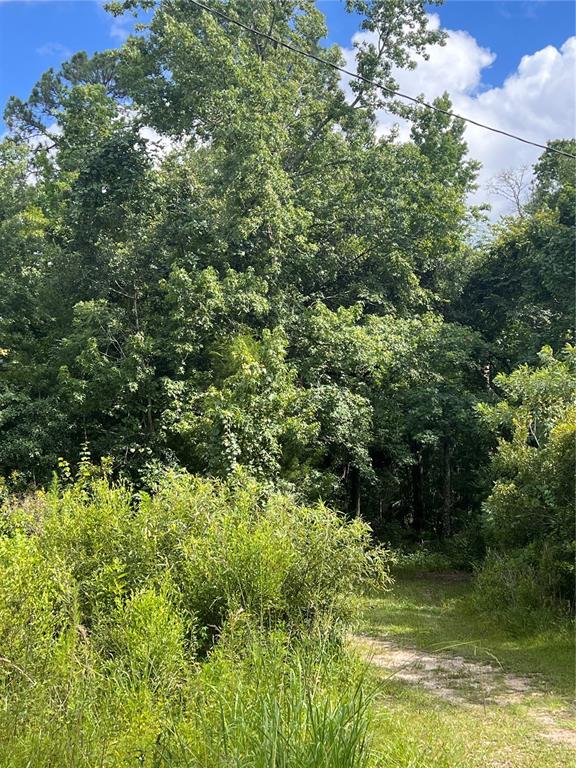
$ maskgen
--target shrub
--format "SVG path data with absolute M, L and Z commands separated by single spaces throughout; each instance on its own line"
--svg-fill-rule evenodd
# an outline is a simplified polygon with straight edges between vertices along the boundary
M 18 686 L 34 681 L 37 675 L 51 668 L 61 635 L 75 623 L 75 589 L 68 570 L 59 558 L 50 561 L 44 557 L 36 539 L 18 533 L 12 537 L 0 537 L 0 679 Z
M 402 573 L 407 575 L 428 572 L 441 572 L 450 571 L 453 566 L 448 556 L 441 552 L 431 550 L 423 546 L 407 551 L 400 551 L 396 556 L 395 572 Z
M 560 553 L 550 543 L 539 546 L 533 545 L 510 552 L 490 551 L 477 573 L 472 600 L 476 609 L 492 615 L 495 620 L 513 630 L 526 631 L 547 627 L 561 617 L 562 613 L 568 615 L 570 608 L 569 601 L 562 599 L 568 574 L 561 566 L 564 555 Z
M 0 765 L 11 766 L 146 766 L 226 768 L 232 765 L 360 768 L 366 765 L 368 703 L 363 676 L 337 642 L 352 615 L 353 593 L 366 585 L 387 583 L 387 552 L 371 548 L 369 528 L 358 519 L 352 522 L 321 505 L 301 508 L 291 496 L 278 494 L 240 474 L 225 483 L 176 474 L 167 475 L 153 495 L 135 494 L 125 484 L 113 485 L 104 473 L 84 467 L 78 481 L 59 484 L 27 501 L 11 499 L 4 507 L 0 539 L 0 696 Z
M 265 626 L 285 625 L 292 631 L 308 629 L 327 621 L 333 625 L 350 620 L 352 595 L 368 582 L 387 585 L 389 553 L 372 546 L 369 526 L 359 520 L 350 521 L 320 504 L 310 507 L 299 506 L 291 496 L 274 493 L 242 474 L 227 483 L 173 473 L 166 476 L 154 495 L 134 495 L 126 485 L 112 485 L 106 477 L 89 478 L 37 495 L 34 516 L 23 516 L 20 507 L 10 508 L 10 532 L 3 539 L 8 552 L 21 540 L 45 569 L 52 562 L 60 574 L 68 573 L 76 593 L 79 622 L 89 631 L 141 590 L 157 589 L 168 580 L 173 584 L 173 600 L 188 627 L 195 621 L 199 632 L 218 631 L 232 611 L 245 610 Z M 17 546 L 7 567 L 19 568 Z
M 486 595 L 486 603 L 490 602 L 490 593 L 501 605 L 530 607 L 545 604 L 548 608 L 555 602 L 560 608 L 574 601 L 574 475 L 576 439 L 576 410 L 573 399 L 576 383 L 576 350 L 568 344 L 557 359 L 547 347 L 540 352 L 541 366 L 535 370 L 522 366 L 511 374 L 498 376 L 495 381 L 504 391 L 505 399 L 495 407 L 483 407 L 481 411 L 490 424 L 502 432 L 492 464 L 493 489 L 484 506 L 484 530 L 487 543 L 495 552 L 488 560 L 479 577 L 478 590 Z M 510 594 L 510 590 L 519 590 L 517 595 Z
M 175 690 L 183 679 L 185 664 L 193 649 L 185 637 L 190 635 L 190 629 L 169 598 L 166 587 L 159 591 L 150 588 L 135 593 L 123 603 L 119 602 L 117 608 L 102 624 L 95 639 L 102 657 L 108 660 L 109 671 L 124 673 L 132 686 L 138 687 L 144 684 L 152 690 L 163 689 L 167 691 Z

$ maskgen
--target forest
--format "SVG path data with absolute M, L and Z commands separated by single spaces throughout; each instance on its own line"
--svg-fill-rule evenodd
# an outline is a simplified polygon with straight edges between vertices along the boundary
M 480 166 L 468 153 L 463 120 L 453 116 L 448 93 L 429 107 L 397 98 L 394 73 L 444 42 L 442 30 L 429 27 L 421 0 L 345 0 L 369 35 L 356 42 L 357 79 L 344 84 L 339 71 L 300 52 L 343 66 L 341 48 L 326 45 L 327 23 L 310 0 L 122 0 L 107 4 L 111 15 L 135 14 L 142 22 L 120 47 L 89 56 L 81 51 L 43 74 L 26 101 L 12 96 L 5 108 L 8 131 L 0 145 L 0 765 L 7 768 L 96 766 L 169 768 L 453 768 L 570 765 L 569 739 L 514 741 L 512 762 L 498 762 L 477 743 L 466 755 L 431 724 L 444 713 L 420 721 L 427 702 L 403 700 L 397 679 L 388 690 L 357 644 L 387 624 L 394 581 L 412 606 L 422 574 L 447 595 L 464 617 L 439 642 L 480 640 L 500 631 L 503 667 L 556 680 L 546 649 L 551 642 L 565 682 L 549 694 L 554 717 L 567 718 L 563 696 L 573 686 L 574 542 L 576 439 L 575 259 L 576 138 L 557 136 L 535 163 L 530 191 L 513 214 L 491 223 L 485 206 L 469 204 Z M 410 123 L 410 137 L 377 130 L 376 111 L 383 109 Z M 423 729 L 420 738 L 398 726 L 402 714 Z

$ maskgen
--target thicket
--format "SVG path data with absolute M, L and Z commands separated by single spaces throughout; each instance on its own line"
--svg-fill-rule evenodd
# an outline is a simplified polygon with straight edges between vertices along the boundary
M 448 321 L 444 311 L 458 295 L 477 258 L 467 239 L 477 215 L 465 205 L 478 165 L 467 158 L 462 122 L 416 107 L 409 110 L 371 86 L 352 84 L 353 96 L 347 100 L 337 73 L 282 47 L 271 44 L 187 2 L 158 2 L 147 25 L 118 49 L 89 56 L 78 52 L 58 70 L 45 72 L 27 100 L 11 99 L 5 112 L 10 135 L 0 146 L 3 262 L 1 266 L 0 471 L 17 487 L 48 482 L 60 456 L 76 465 L 86 441 L 94 458 L 113 457 L 115 470 L 139 484 L 158 468 L 173 466 L 224 478 L 239 465 L 257 476 L 365 516 L 385 536 L 447 535 L 467 521 L 480 493 L 475 471 L 487 440 L 471 408 L 484 393 L 482 338 L 464 323 Z M 357 43 L 358 66 L 368 76 L 392 84 L 394 68 L 408 67 L 444 35 L 427 24 L 422 2 L 347 2 L 381 43 Z M 213 5 L 298 47 L 340 62 L 341 51 L 323 44 L 327 29 L 322 15 L 311 0 L 234 2 Z M 375 113 L 382 107 L 412 119 L 413 129 L 408 142 L 376 134 Z M 116 13 L 151 6 L 130 1 L 114 4 Z
M 370 694 L 360 667 L 343 649 L 343 633 L 352 618 L 355 597 L 365 586 L 382 587 L 388 583 L 388 552 L 371 544 L 368 526 L 359 520 L 350 521 L 321 505 L 305 507 L 241 475 L 225 483 L 178 474 L 167 477 L 153 494 L 135 493 L 84 462 L 79 477 L 23 499 L 9 498 L 2 507 L 0 542 L 0 694 L 4 703 L 0 717 L 0 761 L 3 766 L 233 766 L 364 766 L 369 756 L 367 729 Z
M 477 602 L 488 611 L 497 611 L 510 623 L 517 626 L 529 626 L 540 620 L 549 620 L 549 615 L 561 606 L 566 614 L 574 609 L 574 565 L 576 552 L 574 539 L 576 444 L 576 349 L 568 345 L 557 358 L 548 347 L 540 352 L 540 367 L 533 369 L 525 365 L 508 375 L 499 375 L 495 381 L 503 393 L 503 399 L 495 406 L 482 408 L 482 414 L 491 426 L 504 432 L 492 461 L 493 488 L 484 505 L 485 538 L 490 550 L 477 579 Z
M 185 2 L 124 2 L 110 4 L 114 13 L 135 12 L 144 23 L 120 48 L 88 56 L 81 52 L 41 78 L 26 101 L 12 97 L 4 114 L 10 133 L 0 144 L 0 297 L 0 472 L 17 489 L 48 482 L 60 456 L 76 465 L 87 442 L 94 458 L 112 456 L 116 472 L 140 485 L 166 466 L 224 478 L 241 465 L 254 475 L 300 493 L 305 500 L 322 499 L 369 520 L 381 537 L 410 546 L 460 536 L 460 553 L 473 552 L 482 504 L 490 490 L 489 461 L 496 439 L 477 416 L 476 405 L 501 397 L 493 378 L 534 360 L 545 344 L 559 352 L 573 326 L 574 161 L 546 152 L 536 166 L 532 193 L 524 209 L 479 242 L 482 211 L 467 205 L 479 165 L 467 156 L 463 121 L 397 100 L 364 82 L 351 82 L 348 95 L 336 72 Z M 346 8 L 359 14 L 363 33 L 355 47 L 360 73 L 393 86 L 393 73 L 443 42 L 443 33 L 429 25 L 419 0 L 349 0 Z M 325 46 L 325 20 L 312 0 L 215 2 L 214 6 L 256 28 L 338 63 L 341 49 Z M 375 130 L 379 108 L 411 120 L 408 139 Z M 574 141 L 557 141 L 551 146 L 573 153 Z M 451 103 L 444 95 L 436 105 L 448 111 Z
M 1 762 L 7 766 L 133 764 L 137 750 L 147 765 L 363 766 L 367 758 L 365 688 L 339 655 L 337 639 L 350 617 L 350 598 L 372 573 L 384 577 L 385 554 L 371 548 L 366 519 L 380 540 L 403 546 L 405 566 L 434 561 L 462 568 L 489 555 L 478 577 L 478 603 L 522 620 L 537 602 L 570 610 L 572 520 L 573 362 L 573 317 L 575 170 L 573 159 L 546 151 L 536 165 L 530 198 L 522 210 L 487 231 L 481 210 L 468 205 L 479 165 L 468 157 L 462 120 L 449 117 L 450 98 L 437 99 L 438 112 L 404 104 L 364 81 L 343 84 L 336 72 L 208 13 L 187 0 L 112 2 L 113 13 L 135 12 L 144 23 L 120 48 L 89 56 L 81 52 L 42 76 L 27 100 L 11 98 L 4 113 L 9 132 L 0 145 L 0 475 L 4 476 L 0 587 Z M 355 42 L 358 72 L 394 89 L 394 74 L 444 41 L 419 0 L 347 0 L 365 32 Z M 210 0 L 210 5 L 299 49 L 342 63 L 340 48 L 327 46 L 325 21 L 313 0 Z M 410 136 L 376 130 L 379 109 L 410 120 Z M 97 463 L 111 456 L 110 477 L 93 477 L 82 457 L 87 449 Z M 549 146 L 575 154 L 575 140 L 558 140 Z M 66 481 L 66 467 L 81 465 L 80 478 Z M 59 461 L 65 470 L 59 485 L 49 485 Z

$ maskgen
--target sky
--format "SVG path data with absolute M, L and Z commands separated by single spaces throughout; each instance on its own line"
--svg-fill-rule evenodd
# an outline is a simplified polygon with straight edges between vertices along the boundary
M 447 0 L 443 6 L 429 6 L 430 24 L 442 26 L 448 33 L 447 45 L 432 51 L 429 61 L 420 61 L 415 71 L 396 73 L 400 89 L 415 96 L 423 92 L 428 101 L 446 91 L 450 94 L 456 112 L 541 143 L 550 139 L 575 136 L 576 50 L 575 4 L 570 0 Z M 112 18 L 102 7 L 102 0 L 0 0 L 0 104 L 2 109 L 11 94 L 25 98 L 43 71 L 59 64 L 77 50 L 85 50 L 90 53 L 119 45 L 130 31 L 130 20 Z M 532 164 L 540 154 L 539 150 L 469 126 L 466 133 L 471 155 L 484 164 L 479 179 L 481 187 L 474 202 L 489 197 L 496 215 L 507 212 L 505 201 L 486 192 L 492 178 L 502 171 Z M 358 19 L 345 13 L 343 0 L 316 0 L 328 20 L 328 41 L 342 46 L 349 68 L 354 68 L 353 41 L 358 34 Z M 385 132 L 397 119 L 381 112 L 378 117 L 380 131 Z M 408 126 L 401 126 L 401 137 L 407 134 Z

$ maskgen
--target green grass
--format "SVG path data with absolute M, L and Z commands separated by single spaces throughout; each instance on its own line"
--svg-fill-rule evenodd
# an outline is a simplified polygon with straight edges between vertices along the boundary
M 515 636 L 508 630 L 473 611 L 468 604 L 472 581 L 464 575 L 430 575 L 399 579 L 391 592 L 381 597 L 365 598 L 362 632 L 386 637 L 401 644 L 429 650 L 451 649 L 460 655 L 487 661 L 497 659 L 505 671 L 521 674 L 538 674 L 550 691 L 566 697 L 573 697 L 575 692 L 575 645 L 573 631 L 569 625 L 558 625 L 548 630 Z
M 562 768 L 574 765 L 574 751 L 564 744 L 545 738 L 547 730 L 536 717 L 539 712 L 552 714 L 558 727 L 571 727 L 566 715 L 574 689 L 574 645 L 571 633 L 566 628 L 522 637 L 513 637 L 468 609 L 468 598 L 471 588 L 470 579 L 456 576 L 427 575 L 402 578 L 386 596 L 365 598 L 363 632 L 392 641 L 398 645 L 442 653 L 454 653 L 479 661 L 492 661 L 497 657 L 506 672 L 523 675 L 538 673 L 534 680 L 540 695 L 505 706 L 477 703 L 466 706 L 448 701 L 423 688 L 390 676 L 386 669 L 378 669 L 376 674 L 381 680 L 374 724 L 379 768 Z
M 339 643 L 355 596 L 367 584 L 387 584 L 385 562 L 372 556 L 368 529 L 358 522 L 347 523 L 322 507 L 300 508 L 289 498 L 263 495 L 252 482 L 230 486 L 173 474 L 154 497 L 143 496 L 138 504 L 126 486 L 115 486 L 99 476 L 35 497 L 33 507 L 17 499 L 1 510 L 3 528 L 0 545 L 0 768 L 386 768 L 551 768 L 571 764 L 568 750 L 543 740 L 544 727 L 528 710 L 530 701 L 501 708 L 449 703 L 417 686 L 381 676 Z M 491 650 L 511 671 L 540 670 L 549 689 L 537 700 L 556 721 L 565 705 L 570 671 L 568 634 L 559 632 L 518 640 L 483 626 L 467 608 L 468 582 L 432 576 L 401 581 L 389 595 L 364 600 L 366 632 L 394 638 L 399 645 L 435 648 L 460 642 L 461 653 L 473 655 L 475 646 Z M 451 683 L 472 680 L 450 668 Z
M 520 708 L 473 710 L 457 707 L 419 688 L 388 680 L 384 684 L 379 701 L 379 707 L 373 724 L 377 737 L 375 746 L 380 755 L 375 764 L 379 768 L 567 768 L 573 765 L 574 752 L 563 746 L 543 739 L 537 724 L 531 721 Z

